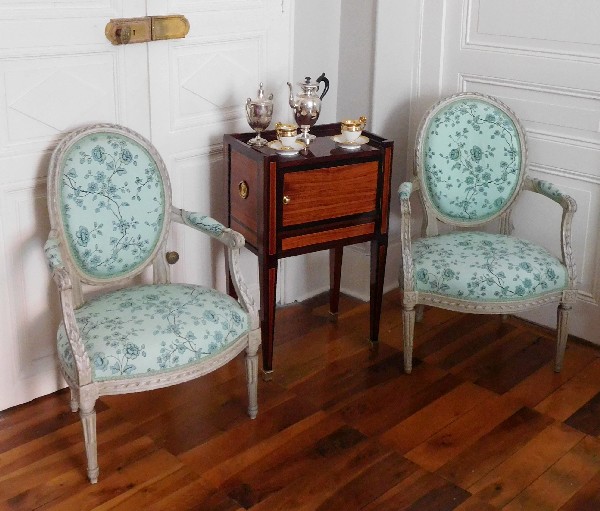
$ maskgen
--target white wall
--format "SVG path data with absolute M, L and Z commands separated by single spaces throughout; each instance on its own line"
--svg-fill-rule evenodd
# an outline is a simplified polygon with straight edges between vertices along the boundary
M 297 0 L 295 4 L 294 25 L 293 76 L 288 77 L 294 88 L 294 95 L 299 89 L 297 83 L 309 75 L 314 81 L 323 71 L 330 82 L 330 89 L 322 101 L 322 107 L 318 123 L 330 123 L 338 120 L 337 105 L 338 90 L 340 81 L 338 76 L 339 62 L 340 26 L 342 0 Z M 328 255 L 325 251 L 281 259 L 278 277 L 279 302 L 286 303 L 300 301 L 329 289 Z M 288 121 L 293 121 L 292 110 L 288 109 Z

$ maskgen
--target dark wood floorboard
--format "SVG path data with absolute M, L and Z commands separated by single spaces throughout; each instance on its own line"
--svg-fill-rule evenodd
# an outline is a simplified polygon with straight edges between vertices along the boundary
M 600 510 L 600 349 L 572 339 L 568 345 L 563 372 L 553 373 L 554 333 L 514 318 L 462 314 L 430 308 L 415 329 L 414 371 L 408 376 L 402 370 L 402 324 L 398 291 L 384 295 L 379 346 L 371 347 L 367 341 L 369 305 L 342 295 L 337 323 L 329 319 L 327 294 L 277 310 L 273 382 L 259 382 L 259 415 L 255 421 L 245 416 L 246 396 L 243 356 L 210 375 L 183 385 L 141 394 L 102 397 L 97 404 L 100 480 L 96 486 L 87 483 L 82 433 L 78 415 L 69 411 L 69 393 L 65 390 L 0 413 L 0 510 L 241 511 L 245 510 L 396 511 L 596 511 Z

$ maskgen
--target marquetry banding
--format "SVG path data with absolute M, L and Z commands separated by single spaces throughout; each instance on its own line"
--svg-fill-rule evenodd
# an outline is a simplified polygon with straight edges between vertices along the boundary
M 364 235 L 374 234 L 374 223 L 369 223 L 356 226 L 347 227 L 329 230 L 327 231 L 286 238 L 282 240 L 282 250 L 292 249 L 322 243 Z
M 276 252 L 276 239 L 277 235 L 276 226 L 276 188 L 277 166 L 275 162 L 272 162 L 269 167 L 269 220 L 269 228 L 268 253 L 272 255 Z
M 391 148 L 388 148 L 385 152 L 385 158 L 384 169 L 390 169 L 387 171 L 384 170 L 383 179 L 381 219 L 381 233 L 387 233 L 388 229 L 390 196 L 391 164 L 392 152 Z

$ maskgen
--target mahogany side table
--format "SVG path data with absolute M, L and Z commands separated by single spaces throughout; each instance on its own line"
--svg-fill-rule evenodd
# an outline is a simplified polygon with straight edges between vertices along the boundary
M 263 370 L 265 379 L 270 379 L 273 367 L 273 349 L 277 270 L 277 261 L 282 258 L 326 249 L 330 249 L 330 313 L 337 314 L 338 308 L 343 246 L 367 241 L 371 242 L 370 292 L 370 342 L 378 342 L 379 325 L 387 249 L 393 142 L 363 130 L 369 142 L 357 149 L 340 148 L 331 137 L 340 133 L 340 123 L 313 126 L 310 131 L 317 137 L 307 148 L 292 156 L 284 156 L 267 147 L 256 148 L 245 144 L 256 133 L 226 134 L 223 140 L 225 168 L 228 174 L 228 225 L 245 236 L 247 248 L 258 256 Z M 269 140 L 275 140 L 275 132 L 262 133 Z M 235 291 L 228 279 L 228 292 L 235 297 Z

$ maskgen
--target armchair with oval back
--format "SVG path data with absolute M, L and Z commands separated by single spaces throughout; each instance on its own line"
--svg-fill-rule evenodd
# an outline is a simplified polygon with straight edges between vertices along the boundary
M 558 304 L 557 337 L 555 371 L 561 370 L 568 333 L 569 312 L 577 298 L 575 270 L 571 246 L 571 221 L 576 208 L 575 201 L 548 182 L 527 176 L 527 149 L 525 132 L 515 114 L 504 104 L 495 98 L 477 93 L 460 93 L 441 100 L 426 113 L 418 131 L 415 153 L 415 170 L 413 180 L 400 184 L 402 264 L 400 274 L 400 287 L 402 291 L 404 362 L 406 372 L 411 372 L 416 307 L 428 305 L 462 312 L 505 315 L 553 303 Z M 529 241 L 512 236 L 511 210 L 522 189 L 536 192 L 559 204 L 563 210 L 561 228 L 561 258 L 556 257 L 544 248 Z M 412 240 L 410 195 L 417 191 L 425 211 L 422 236 Z M 495 235 L 482 228 L 494 220 L 499 221 L 500 233 Z M 439 234 L 438 222 L 451 226 L 449 233 Z
M 248 413 L 253 419 L 257 413 L 257 352 L 260 342 L 258 314 L 239 271 L 238 257 L 245 238 L 208 216 L 175 208 L 171 203 L 171 188 L 165 164 L 151 143 L 131 130 L 114 124 L 97 124 L 68 133 L 52 154 L 48 177 L 48 202 L 51 230 L 45 249 L 48 264 L 59 290 L 62 322 L 56 335 L 60 370 L 71 390 L 71 409 L 80 412 L 88 464 L 88 477 L 93 484 L 98 478 L 95 402 L 100 396 L 144 391 L 188 381 L 221 367 L 245 350 L 249 399 Z M 197 285 L 171 283 L 165 255 L 167 238 L 172 221 L 182 223 L 223 243 L 228 253 L 229 265 L 238 301 L 214 289 Z M 153 267 L 153 284 L 131 286 L 131 280 L 149 266 Z M 110 284 L 110 290 L 90 299 L 84 296 L 83 283 L 100 289 Z

